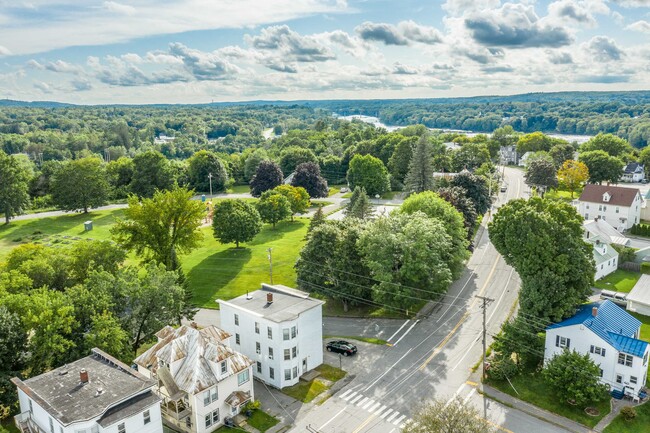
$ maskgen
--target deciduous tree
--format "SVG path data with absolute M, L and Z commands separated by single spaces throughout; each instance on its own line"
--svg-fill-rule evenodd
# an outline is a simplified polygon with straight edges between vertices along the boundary
M 213 233 L 215 238 L 221 243 L 230 243 L 234 242 L 239 249 L 239 243 L 250 242 L 259 233 L 262 227 L 262 222 L 260 215 L 255 206 L 242 200 L 225 199 L 217 202 L 214 209 L 213 226 Z
M 262 195 L 257 203 L 257 209 L 261 217 L 262 221 L 272 224 L 273 228 L 275 228 L 276 223 L 281 221 L 290 217 L 292 213 L 290 203 L 288 199 L 280 193 L 273 191 L 265 191 Z
M 589 172 L 587 166 L 581 162 L 573 160 L 566 160 L 558 171 L 557 176 L 560 184 L 571 192 L 571 198 L 573 198 L 576 191 L 583 187 L 589 178 Z
M 416 411 L 412 420 L 408 421 L 402 431 L 404 433 L 496 433 L 497 429 L 488 421 L 482 418 L 475 407 L 457 397 L 448 402 L 443 399 L 436 400 L 432 403 L 427 404 Z
M 444 187 L 437 190 L 438 195 L 448 202 L 458 211 L 463 215 L 464 224 L 468 234 L 468 239 L 471 239 L 474 233 L 477 217 L 475 206 L 472 200 L 466 196 L 466 190 L 460 187 Z
M 566 350 L 561 354 L 557 355 L 547 362 L 543 371 L 543 377 L 552 387 L 555 391 L 558 397 L 564 401 L 571 400 L 576 404 L 582 406 L 586 404 L 602 401 L 608 397 L 607 388 L 605 384 L 601 383 L 599 379 L 601 375 L 599 366 L 590 358 L 589 354 L 582 355 L 574 350 Z
M 617 183 L 622 175 L 624 164 L 619 158 L 608 155 L 604 150 L 596 150 L 580 153 L 579 160 L 587 166 L 589 175 L 589 182 L 601 184 L 603 182 Z
M 190 186 L 197 191 L 207 192 L 210 191 L 210 174 L 212 177 L 211 183 L 213 192 L 223 191 L 228 180 L 228 176 L 224 164 L 216 153 L 205 150 L 200 150 L 193 155 L 188 161 L 188 175 Z
M 262 161 L 269 160 L 269 156 L 265 149 L 259 147 L 249 154 L 245 161 L 244 168 L 244 177 L 246 182 L 250 182 L 254 175 L 256 174 L 257 168 Z
M 254 175 L 250 183 L 251 187 L 251 194 L 255 197 L 260 197 L 264 192 L 272 189 L 282 184 L 284 178 L 280 167 L 275 162 L 266 160 L 260 162 Z
M 28 171 L 22 166 L 18 162 L 14 157 L 6 154 L 0 150 L 0 209 L 4 214 L 5 222 L 7 225 L 12 217 L 24 211 L 29 204 L 29 197 L 28 192 L 30 176 Z
M 310 161 L 305 163 L 302 163 L 297 166 L 292 180 L 291 185 L 295 187 L 303 187 L 311 198 L 327 197 L 329 191 L 327 182 L 321 175 L 319 165 Z
M 205 215 L 204 205 L 199 200 L 192 200 L 193 191 L 178 187 L 168 191 L 155 191 L 153 198 L 139 199 L 135 196 L 131 196 L 128 201 L 128 208 L 124 211 L 124 219 L 118 219 L 111 231 L 119 246 L 127 250 L 132 250 L 146 260 L 161 263 L 169 270 L 174 270 L 180 267 L 177 255 L 187 253 L 197 247 L 203 236 L 199 228 Z
M 281 152 L 280 161 L 280 166 L 284 176 L 289 176 L 300 164 L 310 162 L 318 165 L 318 159 L 312 150 L 297 146 L 291 146 L 286 148 Z
M 380 195 L 389 190 L 390 186 L 389 175 L 387 170 L 382 161 L 371 155 L 362 155 L 356 154 L 350 162 L 347 174 L 347 179 L 351 189 L 353 190 L 358 186 L 362 186 L 370 196 Z
M 132 181 L 130 187 L 131 192 L 138 196 L 148 198 L 153 197 L 155 190 L 166 190 L 171 189 L 174 179 L 169 160 L 166 159 L 164 155 L 156 151 L 146 151 L 136 155 L 133 159 L 134 168 Z
M 526 184 L 541 192 L 541 196 L 543 197 L 545 192 L 549 189 L 557 188 L 558 184 L 556 169 L 553 163 L 547 160 L 539 159 L 531 162 L 526 166 L 525 180 Z
M 574 146 L 568 143 L 560 143 L 555 145 L 549 150 L 549 154 L 553 160 L 553 162 L 556 168 L 560 168 L 565 161 L 574 159 L 575 150 Z
M 310 197 L 307 191 L 302 187 L 287 185 L 280 185 L 272 190 L 279 193 L 288 198 L 292 213 L 291 218 L 292 222 L 295 214 L 305 214 L 310 204 Z
M 65 211 L 72 211 L 83 210 L 86 214 L 89 208 L 102 206 L 107 202 L 110 188 L 102 162 L 99 158 L 92 157 L 88 157 L 77 160 L 73 160 L 66 163 L 56 172 L 52 184 L 52 194 L 54 203 L 61 209 Z
M 597 150 L 601 150 L 614 157 L 624 158 L 633 152 L 632 146 L 625 140 L 612 134 L 608 134 L 598 133 L 598 134 L 585 143 L 581 145 L 580 150 L 581 152 L 585 152 Z
M 477 214 L 480 215 L 484 214 L 491 206 L 492 200 L 486 179 L 472 174 L 466 171 L 463 171 L 454 177 L 451 182 L 451 186 L 459 187 L 463 188 L 466 192 L 467 197 L 473 201 Z

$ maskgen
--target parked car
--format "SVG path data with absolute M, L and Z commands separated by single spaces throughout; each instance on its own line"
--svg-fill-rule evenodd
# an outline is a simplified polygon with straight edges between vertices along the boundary
M 501 186 L 500 191 L 502 192 L 506 192 L 507 188 L 507 184 L 505 183 L 504 182 Z
M 340 340 L 338 341 L 332 341 L 328 342 L 326 346 L 326 350 L 330 352 L 334 352 L 343 354 L 343 356 L 349 356 L 357 353 L 357 347 L 346 341 Z

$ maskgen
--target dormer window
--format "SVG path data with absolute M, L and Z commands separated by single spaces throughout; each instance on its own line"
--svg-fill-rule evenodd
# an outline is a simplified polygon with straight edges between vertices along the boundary
M 603 202 L 609 202 L 609 201 L 611 197 L 609 193 L 607 192 L 606 191 L 603 195 Z

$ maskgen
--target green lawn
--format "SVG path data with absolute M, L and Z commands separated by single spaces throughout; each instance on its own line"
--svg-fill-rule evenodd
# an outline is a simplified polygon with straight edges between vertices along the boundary
M 333 317 L 372 317 L 395 318 L 399 319 L 407 317 L 406 312 L 387 308 L 368 305 L 363 305 L 349 306 L 348 311 L 345 311 L 343 304 L 338 300 L 322 298 L 317 295 L 313 297 L 325 299 L 326 303 L 323 307 L 323 315 Z M 408 317 L 412 316 L 418 312 L 425 304 L 425 302 L 421 302 L 411 311 L 409 313 Z
M 320 394 L 330 388 L 319 377 L 309 382 L 300 381 L 299 383 L 293 386 L 282 389 L 282 392 L 292 397 L 297 400 L 307 403 L 311 401 Z M 346 372 L 335 367 L 323 364 L 315 369 L 321 373 L 321 378 L 331 382 L 335 382 L 343 378 L 346 374 Z
M 250 191 L 250 185 L 234 185 L 225 192 L 228 194 L 240 194 L 249 193 Z
M 354 340 L 361 341 L 373 344 L 381 345 L 385 345 L 389 343 L 388 342 L 384 340 L 376 338 L 365 337 L 355 336 L 323 336 L 324 339 L 333 339 Z
M 114 222 L 116 217 L 121 217 L 123 213 L 122 208 L 113 210 L 97 211 L 86 214 L 78 213 L 71 213 L 63 216 L 42 218 L 29 220 L 12 221 L 9 225 L 0 225 L 0 260 L 4 259 L 13 248 L 21 243 L 36 242 L 45 244 L 52 243 L 66 244 L 79 239 L 110 239 L 110 229 Z M 93 221 L 93 230 L 88 232 L 84 231 L 84 222 L 89 220 Z
M 594 283 L 595 287 L 601 289 L 627 293 L 630 292 L 640 277 L 641 273 L 619 269 Z
M 642 322 L 640 335 L 640 339 L 646 341 L 650 342 L 650 317 L 643 315 L 635 313 L 630 313 L 635 317 Z M 646 381 L 646 387 L 650 387 L 650 362 L 648 368 L 648 377 Z
M 573 406 L 564 401 L 558 399 L 554 393 L 543 379 L 539 372 L 527 373 L 511 378 L 512 383 L 519 394 L 515 392 L 507 381 L 489 381 L 488 384 L 512 396 L 554 413 L 573 420 L 589 427 L 594 427 L 604 416 L 610 412 L 610 406 L 608 398 L 594 406 L 601 412 L 599 416 L 594 417 L 587 415 L 584 411 L 584 407 Z
M 340 188 L 344 186 L 345 185 L 333 185 L 329 186 L 328 196 L 331 196 L 340 192 Z
M 650 403 L 646 402 L 645 404 L 635 407 L 637 414 L 636 418 L 630 421 L 626 421 L 620 414 L 603 430 L 603 433 L 647 433 L 650 429 Z
M 10 433 L 20 433 L 20 431 L 16 426 L 14 422 L 13 417 L 10 417 L 10 418 L 1 423 L 0 422 L 0 426 L 7 430 Z M 2 429 L 0 428 L 0 432 Z
M 343 370 L 327 364 L 322 364 L 314 369 L 321 373 L 321 377 L 332 382 L 336 382 L 346 376 L 347 373 Z
M 182 257 L 182 265 L 194 294 L 194 301 L 198 306 L 208 308 L 217 308 L 216 298 L 228 299 L 259 289 L 262 282 L 269 282 L 269 265 L 267 248 L 272 247 L 273 269 L 273 283 L 295 286 L 296 278 L 293 266 L 303 244 L 309 220 L 298 218 L 293 222 L 285 221 L 277 224 L 275 230 L 267 224 L 253 241 L 237 249 L 232 245 L 222 245 L 213 238 L 211 227 L 202 228 L 205 238 L 201 246 L 188 255 Z
M 566 201 L 570 201 L 576 199 L 581 195 L 581 191 L 575 191 L 572 199 L 571 192 L 563 190 L 552 190 L 545 193 L 545 198 L 549 198 L 558 199 Z
M 278 419 L 270 415 L 259 409 L 253 411 L 252 416 L 248 418 L 247 422 L 251 426 L 263 433 L 272 427 L 276 425 L 279 421 Z
M 382 199 L 390 200 L 394 199 L 396 195 L 401 193 L 401 191 L 388 191 L 384 193 L 381 196 Z

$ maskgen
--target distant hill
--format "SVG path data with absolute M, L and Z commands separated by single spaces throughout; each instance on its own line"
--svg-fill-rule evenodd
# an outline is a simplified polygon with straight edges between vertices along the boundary
M 22 101 L 6 99 L 0 99 L 0 106 L 11 107 L 26 107 L 49 108 L 54 108 L 73 107 L 76 105 L 72 104 L 64 103 L 52 101 Z

